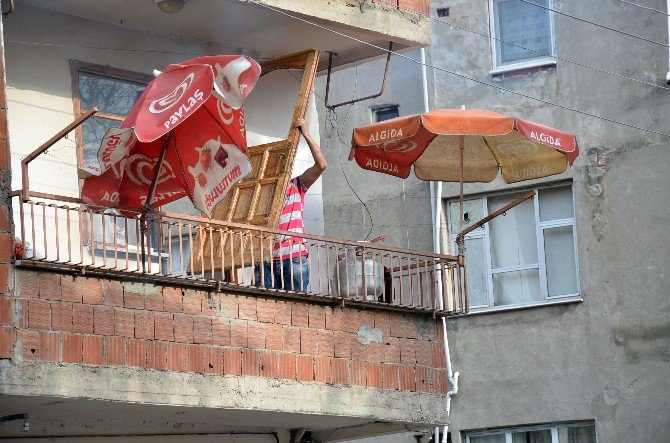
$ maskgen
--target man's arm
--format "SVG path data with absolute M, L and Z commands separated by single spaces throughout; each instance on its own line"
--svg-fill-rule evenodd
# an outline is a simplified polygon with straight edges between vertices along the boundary
M 310 149 L 315 164 L 306 170 L 300 177 L 302 184 L 308 189 L 322 174 L 327 167 L 327 163 L 317 143 L 312 138 L 307 129 L 307 122 L 303 119 L 298 119 L 295 125 L 305 139 Z

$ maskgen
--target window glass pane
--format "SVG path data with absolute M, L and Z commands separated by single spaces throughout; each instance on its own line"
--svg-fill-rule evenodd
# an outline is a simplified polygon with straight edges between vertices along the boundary
M 505 443 L 505 433 L 499 434 L 482 436 L 470 437 L 470 443 Z
M 375 109 L 375 118 L 377 122 L 388 120 L 395 118 L 399 116 L 399 109 L 398 105 L 389 106 Z
M 558 428 L 558 443 L 596 443 L 595 425 L 571 427 Z
M 564 187 L 549 188 L 539 190 L 539 208 L 541 221 L 556 220 L 570 218 L 574 217 L 572 190 L 569 185 Z
M 506 215 L 497 217 L 490 222 L 489 228 L 491 247 L 491 268 L 504 268 L 538 263 L 536 228 L 536 224 L 533 200 L 526 201 L 509 210 Z M 514 194 L 488 198 L 488 212 L 492 213 L 510 203 L 522 194 Z
M 503 273 L 493 275 L 493 285 L 494 305 L 497 306 L 526 303 L 537 302 L 542 300 L 540 291 L 539 270 L 535 269 Z
M 450 202 L 449 205 L 450 233 L 457 234 L 462 230 L 470 226 L 485 217 L 483 201 L 482 199 L 476 199 L 472 200 L 464 200 L 463 211 L 463 218 L 464 216 L 463 224 L 461 229 L 459 224 L 460 212 L 460 201 Z
M 494 0 L 494 13 L 496 17 L 497 34 L 500 39 L 520 46 L 511 45 L 500 41 L 496 41 L 499 57 L 499 64 L 512 63 L 540 57 L 543 57 L 537 53 L 518 47 L 522 46 L 546 54 L 552 54 L 550 32 L 551 34 L 549 11 L 541 7 L 530 4 L 521 0 Z M 530 2 L 547 7 L 549 0 L 529 0 Z
M 512 433 L 512 443 L 552 443 L 551 430 L 547 429 L 543 430 L 520 432 L 516 432 Z
M 556 228 L 546 229 L 543 231 L 545 252 L 547 284 L 548 294 L 550 297 L 577 293 L 577 282 L 573 232 L 573 226 L 565 226 Z
M 466 239 L 465 243 L 466 251 L 465 257 L 469 302 L 471 307 L 489 306 L 488 296 L 487 281 L 485 273 L 485 259 L 484 238 L 476 238 L 474 239 Z
M 108 119 L 96 117 L 90 118 L 82 124 L 83 160 L 84 166 L 93 165 L 97 165 L 97 160 L 96 160 L 101 141 L 108 129 L 112 127 L 120 127 L 122 121 Z
M 142 93 L 146 85 L 133 83 L 99 75 L 83 72 L 79 72 L 79 83 L 80 107 L 83 110 L 96 106 L 100 112 L 121 116 L 125 116 L 130 110 L 132 106 Z

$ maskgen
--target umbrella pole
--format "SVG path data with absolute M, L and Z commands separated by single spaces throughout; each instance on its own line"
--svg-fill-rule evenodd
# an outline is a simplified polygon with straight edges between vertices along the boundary
M 148 228 L 147 223 L 147 219 L 150 212 L 161 171 L 168 145 L 171 133 L 167 133 L 164 138 L 154 174 L 140 220 L 141 239 L 140 241 L 141 245 L 142 263 L 142 273 L 146 272 L 146 259 L 145 238 Z

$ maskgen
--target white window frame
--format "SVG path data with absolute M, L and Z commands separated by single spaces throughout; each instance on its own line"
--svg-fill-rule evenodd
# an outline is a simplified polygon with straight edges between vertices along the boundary
M 488 305 L 481 305 L 477 306 L 470 304 L 470 313 L 487 312 L 548 305 L 582 300 L 579 275 L 579 267 L 577 243 L 577 229 L 575 211 L 574 185 L 570 182 L 561 182 L 553 184 L 545 185 L 532 188 L 508 190 L 469 198 L 465 200 L 482 200 L 484 217 L 489 214 L 487 198 L 501 196 L 532 190 L 536 190 L 536 195 L 531 201 L 534 206 L 536 235 L 538 258 L 538 263 L 534 264 L 503 268 L 491 268 L 491 247 L 489 222 L 465 235 L 465 240 L 478 239 L 483 239 L 484 245 L 484 269 L 487 286 L 487 295 Z M 573 236 L 573 247 L 577 285 L 577 293 L 554 296 L 549 296 L 548 292 L 546 272 L 546 262 L 544 244 L 544 231 L 553 228 L 566 227 L 571 225 Z M 541 300 L 536 302 L 501 305 L 494 306 L 493 283 L 493 275 L 497 274 L 532 269 L 539 269 Z M 573 217 L 559 220 L 541 221 L 539 210 L 539 200 L 542 190 L 558 187 L 570 187 L 572 195 Z M 447 211 L 448 227 L 452 227 L 451 212 L 449 205 L 454 204 L 458 205 L 458 200 L 447 200 Z M 456 237 L 458 233 L 449 231 L 449 237 L 452 250 L 457 250 Z M 467 250 L 465 254 L 467 261 Z M 513 207 L 510 211 L 514 211 Z
M 539 56 L 519 62 L 506 63 L 506 64 L 499 63 L 499 45 L 505 44 L 498 40 L 497 17 L 495 13 L 494 4 L 497 0 L 489 0 L 489 12 L 490 42 L 493 68 L 489 73 L 495 75 L 518 70 L 547 66 L 556 65 L 554 15 L 551 11 L 547 11 L 549 15 L 550 38 L 551 56 Z M 553 0 L 547 0 L 548 9 L 552 9 L 553 4 Z
M 568 423 L 528 426 L 522 426 L 505 428 L 501 428 L 483 431 L 469 432 L 465 432 L 465 443 L 471 443 L 471 437 L 487 436 L 505 434 L 505 443 L 513 443 L 512 434 L 516 432 L 523 432 L 545 430 L 551 430 L 552 443 L 559 443 L 559 436 L 558 429 L 561 428 L 593 426 L 595 427 L 595 422 L 576 422 L 574 423 Z M 595 433 L 596 443 L 598 442 L 597 432 Z

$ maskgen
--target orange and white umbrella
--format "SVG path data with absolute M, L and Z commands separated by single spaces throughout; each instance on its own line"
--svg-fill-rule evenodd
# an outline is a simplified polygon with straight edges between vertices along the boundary
M 440 109 L 423 114 L 401 117 L 357 128 L 353 132 L 350 160 L 355 160 L 361 168 L 404 178 L 408 177 L 413 165 L 415 174 L 421 180 L 456 182 L 492 182 L 501 172 L 504 182 L 511 183 L 564 173 L 569 163 L 571 166 L 579 151 L 575 136 L 562 131 L 521 119 L 485 110 L 452 110 Z

